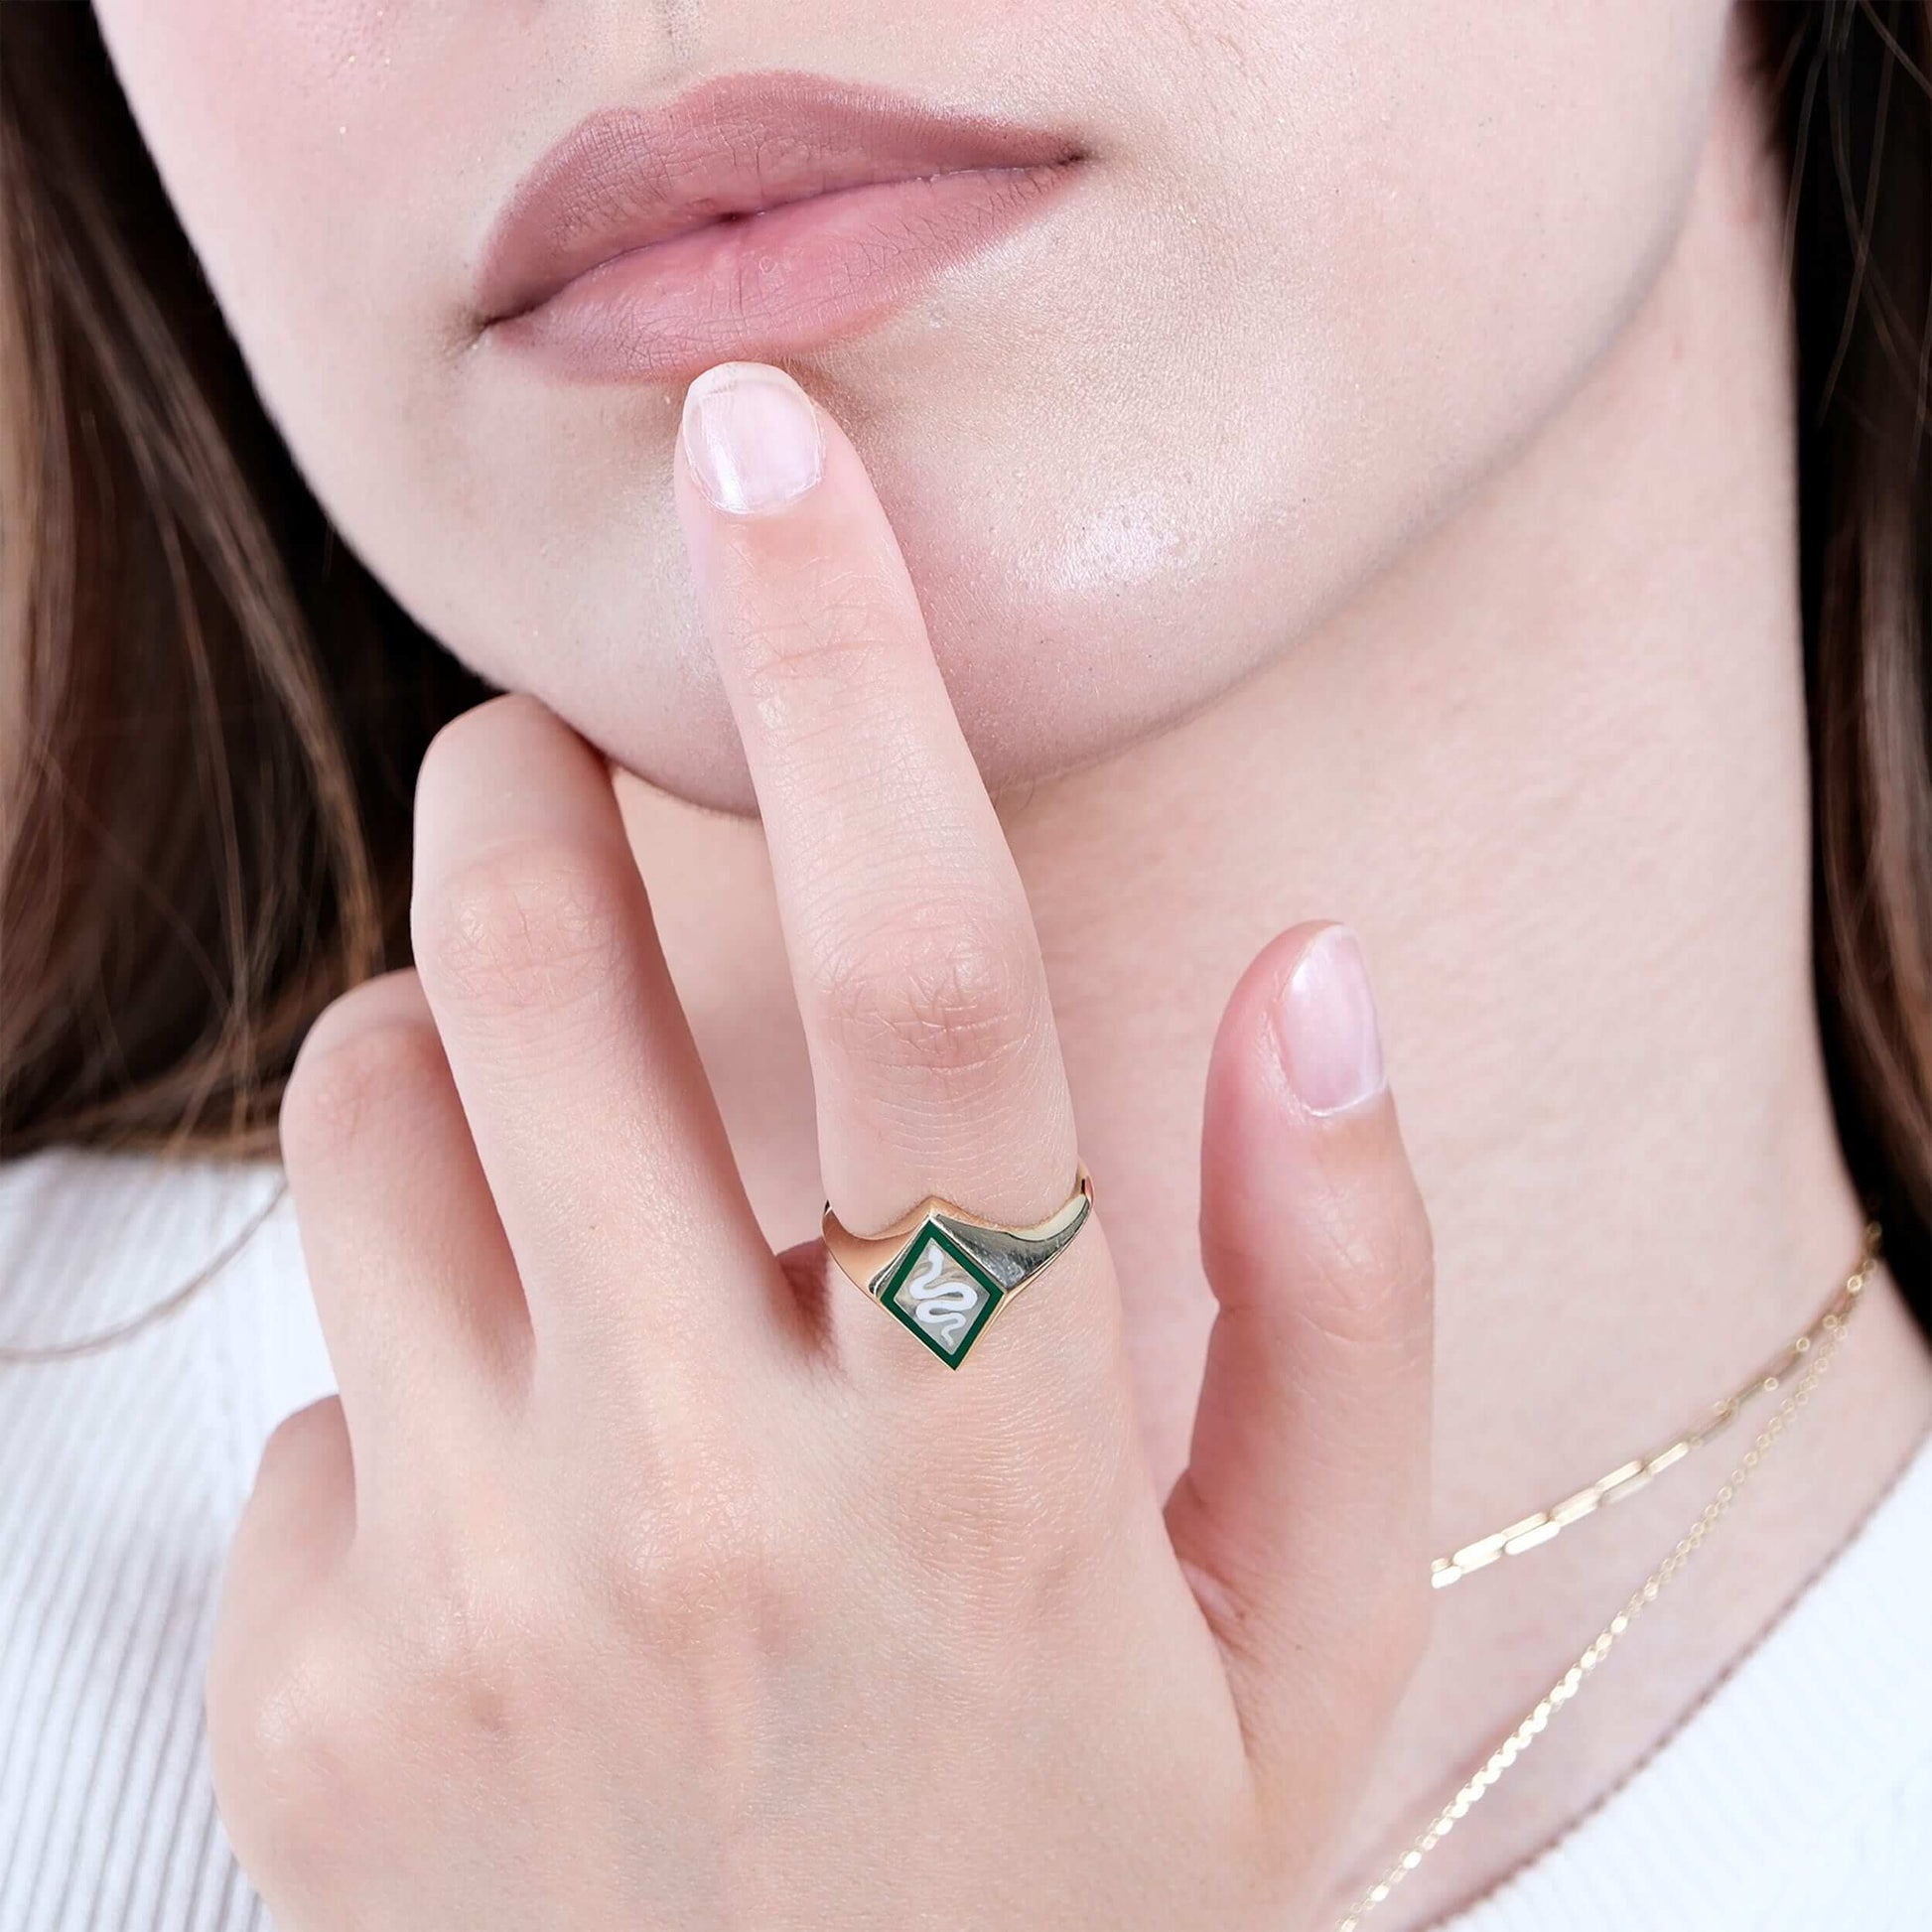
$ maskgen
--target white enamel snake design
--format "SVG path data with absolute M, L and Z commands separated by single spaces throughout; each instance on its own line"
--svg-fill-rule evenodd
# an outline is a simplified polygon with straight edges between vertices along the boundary
M 979 1293 L 967 1283 L 944 1281 L 949 1259 L 937 1246 L 930 1246 L 898 1290 L 898 1299 L 909 1306 L 916 1321 L 951 1348 L 957 1348 L 981 1300 Z

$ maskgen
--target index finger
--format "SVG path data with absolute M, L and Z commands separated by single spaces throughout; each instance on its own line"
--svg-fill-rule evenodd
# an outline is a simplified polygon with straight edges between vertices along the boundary
M 788 375 L 767 365 L 736 363 L 708 370 L 687 394 L 675 486 L 704 618 L 736 716 L 759 803 L 816 1089 L 821 1160 L 828 1200 L 848 1229 L 870 1234 L 933 1193 L 1010 1226 L 1037 1224 L 1067 1201 L 1077 1174 L 1073 1113 L 1031 908 L 999 820 L 953 713 L 897 543 L 852 445 Z

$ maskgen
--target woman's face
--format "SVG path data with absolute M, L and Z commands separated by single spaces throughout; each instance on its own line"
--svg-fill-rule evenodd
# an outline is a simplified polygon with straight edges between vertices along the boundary
M 1700 148 L 1725 35 L 1725 0 L 94 0 L 124 88 L 268 408 L 340 530 L 415 617 L 485 677 L 533 692 L 629 768 L 701 802 L 751 808 L 741 753 L 690 604 L 668 485 L 685 371 L 586 379 L 480 326 L 478 288 L 496 217 L 538 159 L 598 109 L 654 106 L 719 73 L 802 71 L 1041 129 L 1081 156 L 1059 191 L 988 248 L 952 263 L 888 314 L 781 357 L 854 436 L 894 520 L 967 734 L 995 787 L 1097 755 L 1209 700 L 1295 642 L 1551 413 L 1642 296 L 1674 238 Z

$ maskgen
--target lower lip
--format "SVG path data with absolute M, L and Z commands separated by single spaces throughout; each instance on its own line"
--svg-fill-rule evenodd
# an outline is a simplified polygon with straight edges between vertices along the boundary
M 1069 163 L 1035 167 L 981 169 L 843 189 L 696 229 L 611 259 L 579 276 L 534 310 L 490 324 L 487 334 L 578 381 L 688 379 L 717 361 L 783 356 L 849 337 L 884 317 L 944 268 L 985 248 L 1045 207 L 1074 171 Z

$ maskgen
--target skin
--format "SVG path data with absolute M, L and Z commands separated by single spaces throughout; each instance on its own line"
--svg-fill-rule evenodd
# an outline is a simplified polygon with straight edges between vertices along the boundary
M 1594 1526 L 1444 1595 L 1413 1674 L 1426 1556 L 1515 1518 L 1677 1432 L 1810 1319 L 1852 1260 L 1861 1216 L 1836 1143 L 1813 1012 L 1779 184 L 1723 5 L 1156 7 L 634 11 L 600 33 L 582 11 L 97 0 L 129 97 L 269 406 L 345 536 L 453 650 L 521 694 L 447 733 L 422 775 L 415 976 L 350 995 L 304 1051 L 284 1143 L 344 1397 L 278 1436 L 240 1543 L 210 1690 L 217 1772 L 237 1849 L 290 1926 L 825 1922 L 1321 1925 L 1565 1666 L 1723 1479 L 1701 1456 Z M 584 110 L 754 62 L 876 78 L 1072 127 L 1094 160 L 1062 207 L 862 337 L 791 364 L 827 417 L 828 477 L 797 522 L 720 522 L 675 447 L 681 392 L 572 390 L 492 355 L 465 309 L 477 249 L 508 186 Z M 1932 1370 L 1889 1286 L 1874 1294 L 1803 1424 L 1587 1697 L 1377 1918 L 1414 1926 L 1497 1879 L 1637 1763 L 1842 1542 L 1932 1419 Z M 1076 1130 L 1103 1203 L 1064 1276 L 945 1381 L 806 1248 L 823 1189 L 862 1228 L 934 1191 L 1025 1221 L 1062 1196 Z M 1333 917 L 1362 933 L 1438 1265 L 1434 1462 L 1423 1467 L 1425 1247 L 1387 1094 L 1313 1116 L 1270 1045 L 1269 998 Z M 982 1448 L 953 1538 L 936 1545 L 885 1444 L 950 1449 Z M 960 1867 L 878 1833 L 907 1783 L 973 1792 L 970 1829 L 911 1818 Z M 918 758 L 816 759 L 791 702 L 862 716 Z M 982 1629 L 935 1727 L 914 1636 Z M 820 654 L 831 581 L 873 585 L 853 649 Z M 795 1765 L 851 1810 L 800 1809 Z
M 498 8 L 333 0 L 264 9 L 239 0 L 107 0 L 97 9 L 149 145 L 274 415 L 341 530 L 430 630 L 484 673 L 540 698 L 629 768 L 682 796 L 747 811 L 754 804 L 735 730 L 691 601 L 667 484 L 676 390 L 559 386 L 479 340 L 470 294 L 491 216 L 533 161 L 589 109 L 736 68 L 808 69 L 884 82 L 1068 132 L 1091 157 L 1066 206 L 864 338 L 792 365 L 858 440 L 911 569 L 967 739 L 995 790 L 1121 744 L 1220 695 L 1333 608 L 1549 412 L 1632 310 L 1669 244 L 1693 172 L 1725 21 L 1715 0 L 1569 7 L 1278 4 L 973 4 L 928 17 L 877 2 L 800 13 L 759 0 L 701 7 L 547 8 L 520 20 Z
M 277 1434 L 239 1533 L 210 1677 L 210 1731 L 229 1832 L 278 1916 L 292 1926 L 885 1926 L 893 1923 L 1271 1926 L 1306 1915 L 1336 1828 L 1423 1634 L 1430 1242 L 1377 1062 L 1337 1109 L 1329 1018 L 1310 1013 L 1302 966 L 1338 928 L 1298 929 L 1263 955 L 1235 998 L 1218 1062 L 1209 1246 L 1228 1317 L 1195 1458 L 1164 1510 L 1137 1439 L 1117 1287 L 1105 1238 L 1081 1238 L 952 1377 L 805 1250 L 767 1252 L 682 1019 L 602 762 L 534 700 L 505 698 L 444 732 L 421 774 L 413 919 L 419 965 L 339 1001 L 306 1041 L 283 1112 L 283 1147 L 342 1394 Z M 857 1222 L 935 1175 L 970 1175 L 992 1215 L 1030 1225 L 1057 1205 L 1075 1155 L 1071 1107 L 1023 888 L 927 648 L 913 591 L 852 446 L 830 426 L 824 482 L 785 511 L 735 525 L 678 483 L 704 606 L 756 773 L 820 1096 L 819 1140 L 834 1203 Z

